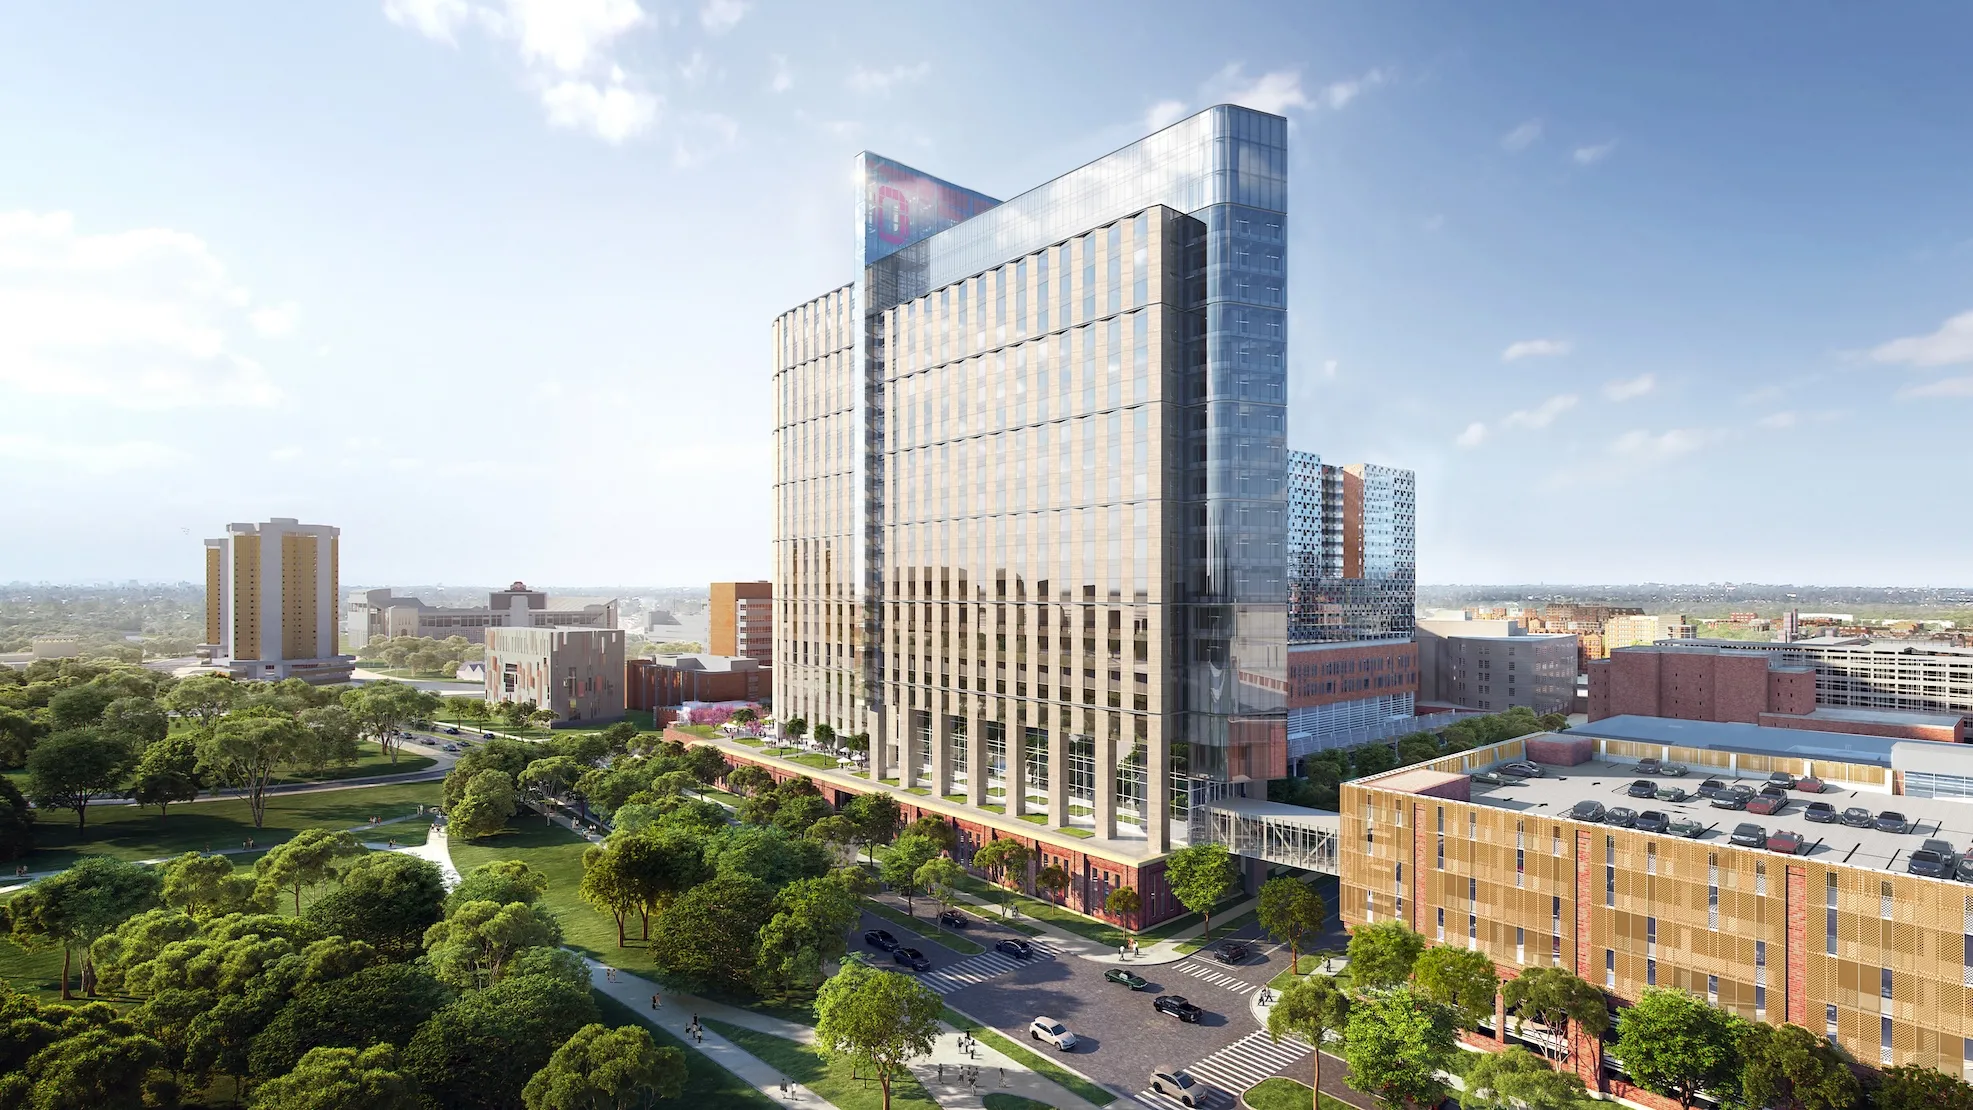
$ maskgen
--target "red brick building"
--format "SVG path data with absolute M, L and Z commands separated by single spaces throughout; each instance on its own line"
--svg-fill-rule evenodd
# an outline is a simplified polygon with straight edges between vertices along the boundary
M 679 706 L 687 702 L 759 701 L 772 695 L 772 670 L 751 659 L 706 655 L 681 655 L 626 660 L 624 685 L 627 709 L 652 710 Z
M 1817 706 L 1816 675 L 1812 667 L 1786 664 L 1761 655 L 1694 646 L 1636 646 L 1613 650 L 1608 658 L 1589 663 L 1588 720 L 1628 715 L 1712 722 L 1728 722 L 1907 739 L 1964 742 L 1966 722 L 1956 716 Z

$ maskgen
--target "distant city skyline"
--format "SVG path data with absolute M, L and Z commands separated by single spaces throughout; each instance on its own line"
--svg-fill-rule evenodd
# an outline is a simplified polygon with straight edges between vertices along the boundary
M 13 146 L 0 201 L 0 455 L 11 480 L 0 580 L 195 580 L 212 523 L 289 516 L 339 524 L 348 582 L 565 581 L 752 579 L 770 574 L 767 324 L 774 314 L 841 279 L 851 246 L 842 212 L 857 151 L 875 150 L 1001 198 L 1215 102 L 1237 102 L 1288 118 L 1289 447 L 1416 471 L 1420 582 L 1785 580 L 1920 585 L 1959 578 L 1973 520 L 1940 494 L 1965 467 L 1954 440 L 1973 412 L 1973 155 L 1954 142 L 1973 77 L 1958 55 L 1973 13 L 1955 8 L 1830 9 L 1804 20 L 1795 6 L 1498 9 L 1256 5 L 1221 20 L 1155 2 L 1123 27 L 1104 9 L 1032 5 L 989 21 L 934 8 L 901 23 L 874 6 L 381 0 L 369 4 L 252 10 L 133 8 L 88 2 L 11 10 L 0 43 L 0 120 Z

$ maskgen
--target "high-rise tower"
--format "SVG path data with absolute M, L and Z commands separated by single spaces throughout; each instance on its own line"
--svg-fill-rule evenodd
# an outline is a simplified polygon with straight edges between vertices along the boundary
M 275 680 L 296 677 L 317 683 L 346 681 L 350 675 L 354 659 L 339 653 L 339 528 L 299 524 L 294 518 L 273 518 L 263 523 L 230 523 L 223 537 L 205 540 L 206 650 L 215 666 L 225 666 L 240 678 Z
M 975 819 L 1033 833 L 1023 814 L 1133 856 L 1166 851 L 1194 804 L 1286 773 L 1286 120 L 1244 108 L 1218 105 L 1003 203 L 869 153 L 861 154 L 852 281 L 780 316 L 773 325 L 775 421 L 775 712 L 871 737 L 869 777 L 956 801 Z

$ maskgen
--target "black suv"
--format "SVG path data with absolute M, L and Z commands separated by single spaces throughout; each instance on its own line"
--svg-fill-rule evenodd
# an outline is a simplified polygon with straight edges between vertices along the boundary
M 1743 823 L 1736 826 L 1730 835 L 1730 843 L 1736 846 L 1762 848 L 1766 846 L 1768 837 L 1765 829 L 1761 826 L 1750 823 Z
M 937 917 L 938 924 L 953 929 L 962 930 L 968 927 L 968 923 L 964 914 L 957 911 L 948 909 L 941 912 Z
M 1182 1022 L 1196 1024 L 1200 1022 L 1203 1016 L 1203 1010 L 1182 996 L 1167 995 L 1154 998 L 1154 1011 L 1172 1015 Z
M 887 931 L 879 929 L 866 931 L 863 936 L 864 942 L 868 945 L 887 952 L 894 952 L 899 946 L 899 940 Z
M 1245 961 L 1251 953 L 1250 946 L 1243 942 L 1230 940 L 1222 943 L 1216 948 L 1213 954 L 1215 959 L 1224 964 L 1237 964 Z

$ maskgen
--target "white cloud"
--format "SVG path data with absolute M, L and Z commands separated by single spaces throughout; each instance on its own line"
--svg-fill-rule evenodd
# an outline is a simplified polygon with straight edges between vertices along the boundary
M 147 440 L 139 440 L 106 444 L 83 444 L 66 438 L 52 439 L 36 436 L 0 435 L 0 458 L 15 460 L 25 466 L 40 464 L 66 471 L 97 475 L 134 471 L 152 470 L 182 463 L 187 456 L 179 449 Z
M 679 69 L 681 77 L 688 85 L 696 85 L 702 83 L 712 70 L 712 63 L 702 50 L 695 48 L 686 62 Z
M 886 70 L 871 70 L 859 65 L 853 69 L 845 84 L 854 92 L 888 94 L 894 86 L 921 81 L 930 74 L 930 64 L 927 60 L 912 66 L 898 65 Z
M 552 125 L 590 132 L 610 143 L 618 144 L 649 129 L 656 119 L 660 102 L 653 96 L 631 90 L 620 84 L 604 86 L 585 80 L 566 80 L 544 89 L 541 95 Z
M 1323 362 L 1319 376 L 1326 380 L 1331 380 L 1337 377 L 1339 370 L 1339 361 L 1334 359 L 1330 359 Z
M 539 96 L 551 125 L 587 131 L 613 144 L 645 132 L 655 123 L 662 100 L 627 75 L 614 54 L 620 37 L 650 20 L 636 0 L 502 0 L 500 7 L 457 0 L 385 0 L 384 10 L 388 19 L 436 40 L 452 43 L 458 31 L 469 26 L 515 48 L 526 71 L 526 84 Z
M 1532 429 L 1545 428 L 1561 415 L 1579 404 L 1579 396 L 1572 394 L 1562 394 L 1551 397 L 1535 408 L 1527 410 L 1518 410 L 1505 417 L 1502 422 L 1505 426 Z
M 288 301 L 278 306 L 270 306 L 255 310 L 248 314 L 249 321 L 260 334 L 273 337 L 285 336 L 292 331 L 299 312 L 299 306 L 294 301 Z
M 777 93 L 784 92 L 791 88 L 793 83 L 793 78 L 786 55 L 774 54 L 770 56 L 773 67 L 773 73 L 770 79 L 769 86 L 770 91 Z
M 301 447 L 291 445 L 271 450 L 268 454 L 269 461 L 282 462 L 294 461 L 302 457 L 305 452 Z
M 1900 391 L 1897 395 L 1899 399 L 1906 399 L 1932 397 L 1937 398 L 1973 398 L 1973 375 L 1937 380 L 1924 385 L 1910 387 Z
M 702 25 L 712 35 L 723 34 L 735 27 L 744 17 L 750 6 L 745 0 L 708 0 L 700 9 L 699 17 Z
M 1373 68 L 1359 77 L 1333 82 L 1322 89 L 1319 98 L 1322 105 L 1332 110 L 1339 110 L 1358 97 L 1365 89 L 1383 83 L 1385 76 L 1381 69 Z
M 1614 402 L 1622 402 L 1649 394 L 1656 388 L 1655 376 L 1649 372 L 1635 378 L 1626 380 L 1616 380 L 1606 383 L 1603 391 L 1606 398 Z
M 92 234 L 79 232 L 70 213 L 0 212 L 0 385 L 28 393 L 98 398 L 129 409 L 212 405 L 268 406 L 281 395 L 261 365 L 235 347 L 232 330 L 254 327 L 251 294 L 230 280 L 223 265 L 198 236 L 163 228 Z M 296 308 L 291 304 L 270 311 L 291 320 Z
M 1476 447 L 1483 443 L 1487 434 L 1487 429 L 1484 423 L 1475 421 L 1469 424 L 1454 441 L 1457 446 L 1464 448 Z
M 1654 434 L 1642 429 L 1634 429 L 1619 436 L 1611 445 L 1611 452 L 1629 458 L 1650 461 L 1662 461 L 1697 451 L 1721 437 L 1717 431 L 1704 429 L 1673 429 Z
M 1967 311 L 1948 319 L 1934 333 L 1891 340 L 1870 351 L 1870 357 L 1876 362 L 1908 365 L 1925 368 L 1973 363 L 1973 311 Z
M 734 119 L 719 113 L 697 113 L 683 118 L 674 147 L 673 163 L 682 168 L 697 168 L 719 155 L 735 148 L 738 144 L 739 125 Z
M 383 7 L 385 15 L 391 22 L 413 29 L 428 38 L 449 43 L 455 42 L 454 33 L 466 23 L 471 14 L 471 7 L 463 0 L 385 0 Z
M 1756 421 L 1757 426 L 1766 429 L 1783 429 L 1795 426 L 1798 422 L 1798 415 L 1791 411 L 1780 411 L 1761 418 Z
M 1615 139 L 1603 143 L 1581 146 L 1574 149 L 1571 156 L 1576 164 L 1587 166 L 1599 162 L 1613 152 L 1617 145 Z
M 1555 357 L 1569 354 L 1574 347 L 1569 340 L 1543 339 L 1534 339 L 1514 342 L 1504 349 L 1501 356 L 1502 361 L 1511 362 L 1530 357 Z
M 1500 143 L 1503 149 L 1516 152 L 1526 149 L 1541 137 L 1543 128 L 1540 120 L 1530 120 L 1520 124 L 1501 138 Z
M 1162 129 L 1183 118 L 1188 107 L 1183 101 L 1166 99 L 1156 102 L 1146 113 L 1145 128 L 1147 132 L 1154 132 Z

